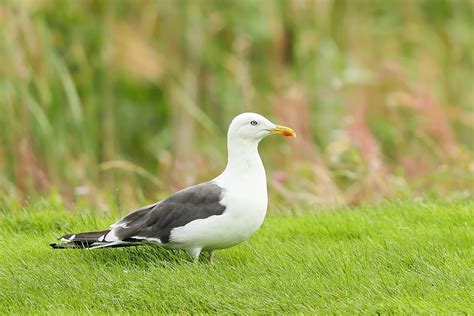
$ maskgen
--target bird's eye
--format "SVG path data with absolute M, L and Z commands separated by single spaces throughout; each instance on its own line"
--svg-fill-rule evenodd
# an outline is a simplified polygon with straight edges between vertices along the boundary
M 249 123 L 254 126 L 258 124 L 257 121 L 254 120 Z

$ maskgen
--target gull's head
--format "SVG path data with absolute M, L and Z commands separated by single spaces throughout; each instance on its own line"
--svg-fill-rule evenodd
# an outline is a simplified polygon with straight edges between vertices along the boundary
M 296 134 L 294 130 L 286 126 L 276 125 L 261 115 L 256 113 L 242 113 L 234 118 L 229 127 L 228 136 L 229 141 L 234 140 L 253 142 L 257 143 L 265 137 L 272 134 L 277 134 L 285 136 L 291 136 L 296 137 Z

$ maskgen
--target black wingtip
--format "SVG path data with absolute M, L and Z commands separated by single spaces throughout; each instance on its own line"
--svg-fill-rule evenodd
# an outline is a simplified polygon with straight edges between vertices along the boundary
M 66 248 L 64 246 L 60 244 L 53 243 L 48 246 L 52 247 L 54 249 L 62 249 Z

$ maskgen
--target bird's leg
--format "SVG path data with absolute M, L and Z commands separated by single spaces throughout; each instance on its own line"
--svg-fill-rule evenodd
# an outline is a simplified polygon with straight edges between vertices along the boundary
M 201 248 L 192 248 L 187 250 L 188 254 L 193 258 L 193 262 L 196 263 L 198 262 L 200 253 L 201 253 Z
M 213 264 L 213 261 L 214 251 L 209 251 L 208 256 L 208 264 L 211 265 Z

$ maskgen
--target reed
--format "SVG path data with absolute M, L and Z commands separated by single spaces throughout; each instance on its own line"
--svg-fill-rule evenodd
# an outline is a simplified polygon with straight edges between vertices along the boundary
M 262 146 L 274 201 L 286 200 L 323 207 L 379 200 L 386 197 L 431 193 L 452 196 L 470 196 L 473 180 L 474 74 L 473 6 L 471 1 L 343 1 L 146 1 L 8 1 L 0 3 L 0 202 L 9 205 L 57 192 L 67 203 L 127 207 L 163 196 L 168 192 L 215 175 L 225 164 L 225 133 L 229 120 L 240 111 L 256 111 L 295 127 L 302 137 L 293 144 L 272 140 Z

